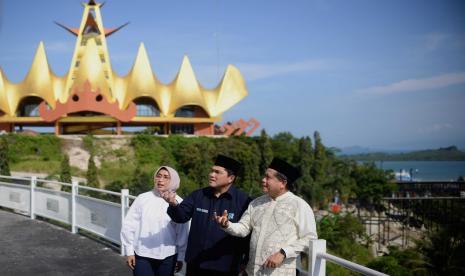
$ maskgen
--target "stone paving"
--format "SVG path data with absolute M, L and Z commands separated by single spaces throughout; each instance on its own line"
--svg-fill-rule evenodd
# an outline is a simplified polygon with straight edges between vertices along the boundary
M 122 275 L 133 275 L 125 263 L 125 259 L 117 252 L 100 243 L 78 234 L 73 234 L 67 230 L 40 220 L 32 220 L 28 217 L 0 209 L 0 275 L 4 276 L 11 275 Z

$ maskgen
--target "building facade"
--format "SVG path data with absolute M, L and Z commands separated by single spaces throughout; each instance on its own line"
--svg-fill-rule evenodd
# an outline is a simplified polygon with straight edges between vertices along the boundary
M 61 77 L 54 75 L 47 60 L 44 43 L 40 42 L 29 71 L 21 83 L 10 83 L 0 67 L 0 130 L 10 132 L 33 126 L 38 127 L 42 126 L 53 127 L 56 134 L 74 134 L 87 133 L 105 129 L 112 129 L 115 134 L 122 134 L 125 127 L 150 127 L 160 134 L 182 133 L 200 135 L 214 135 L 214 123 L 220 121 L 223 113 L 248 95 L 243 76 L 236 67 L 229 64 L 220 83 L 213 89 L 204 89 L 197 80 L 187 55 L 183 59 L 179 72 L 173 81 L 168 84 L 161 83 L 152 70 L 145 47 L 141 44 L 131 70 L 124 76 L 118 76 L 112 69 L 106 39 L 127 24 L 112 29 L 104 28 L 100 10 L 103 5 L 92 0 L 85 4 L 80 28 L 71 28 L 58 24 L 77 38 L 69 72 Z

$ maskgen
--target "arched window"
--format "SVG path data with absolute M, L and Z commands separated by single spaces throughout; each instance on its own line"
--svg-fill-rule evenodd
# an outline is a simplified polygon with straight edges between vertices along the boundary
M 193 105 L 186 105 L 188 106 L 183 106 L 177 109 L 175 113 L 175 117 L 179 117 L 198 118 L 207 118 L 209 117 L 205 111 L 204 110 L 204 109 L 199 106 Z
M 134 102 L 136 105 L 136 116 L 147 117 L 156 117 L 160 116 L 160 112 L 157 104 L 152 98 L 146 97 L 142 97 L 135 99 Z
M 29 96 L 24 98 L 20 101 L 20 102 L 17 109 L 16 115 L 19 117 L 39 117 L 39 105 L 44 100 L 40 98 L 35 96 Z

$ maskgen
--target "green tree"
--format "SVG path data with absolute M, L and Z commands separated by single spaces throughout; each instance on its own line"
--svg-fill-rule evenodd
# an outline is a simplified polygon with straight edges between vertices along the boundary
M 358 200 L 363 206 L 373 205 L 371 204 L 377 203 L 385 196 L 391 194 L 391 192 L 395 190 L 396 186 L 392 179 L 392 175 L 382 170 L 377 168 L 373 163 L 365 163 L 360 165 L 353 163 L 353 168 L 351 177 L 355 180 L 356 184 L 355 192 Z
M 96 154 L 94 152 L 94 136 L 90 134 L 85 135 L 87 136 L 82 137 L 83 144 L 84 148 L 85 149 L 92 154 Z
M 72 180 L 71 175 L 71 169 L 69 161 L 69 158 L 67 154 L 64 154 L 63 157 L 61 164 L 60 171 L 60 181 L 66 183 L 71 183 Z
M 291 162 L 293 157 L 295 154 L 297 150 L 297 146 L 295 137 L 290 133 L 288 132 L 282 132 L 273 136 L 272 143 L 273 152 L 275 157 L 278 157 Z
M 328 157 L 326 153 L 326 149 L 322 142 L 319 132 L 315 130 L 314 135 L 314 142 L 313 157 L 312 164 L 310 168 L 310 175 L 313 181 L 310 191 L 311 197 L 311 201 L 312 205 L 316 207 L 321 206 L 327 203 L 329 197 L 332 192 L 324 189 L 324 184 L 327 180 L 328 163 L 329 165 Z
M 8 144 L 5 137 L 1 137 L 0 140 L 0 175 L 10 176 L 11 175 L 9 165 L 9 159 Z
M 210 141 L 206 140 L 195 140 L 195 141 L 187 145 L 181 150 L 180 155 L 178 162 L 182 169 L 183 173 L 199 186 L 196 188 L 200 188 L 204 186 L 208 183 L 208 176 L 210 169 L 213 164 L 212 160 L 214 157 L 215 147 Z
M 412 273 L 401 265 L 399 263 L 397 259 L 391 256 L 382 256 L 368 263 L 367 266 L 368 267 L 378 271 L 381 272 L 385 273 L 391 276 L 409 276 L 413 275 Z
M 298 144 L 298 150 L 294 158 L 294 164 L 298 164 L 298 166 L 302 175 L 296 182 L 294 186 L 298 194 L 302 195 L 305 200 L 313 204 L 314 195 L 312 190 L 313 186 L 313 179 L 311 175 L 311 169 L 313 161 L 313 154 L 311 138 L 307 136 L 299 139 Z
M 313 154 L 314 156 L 314 160 L 313 165 L 311 171 L 312 178 L 316 181 L 320 181 L 323 180 L 326 175 L 326 170 L 328 162 L 328 158 L 327 158 L 325 146 L 323 144 L 320 135 L 318 131 L 314 131 L 314 139 L 315 145 Z
M 98 188 L 100 187 L 98 178 L 97 169 L 94 159 L 94 156 L 91 154 L 88 161 L 87 173 L 86 174 L 87 182 L 87 186 Z
M 332 199 L 337 191 L 340 196 L 339 198 L 343 203 L 347 202 L 349 198 L 355 195 L 354 193 L 356 186 L 355 180 L 351 177 L 350 177 L 352 170 L 354 164 L 349 160 L 343 160 L 335 158 L 331 158 L 326 178 L 322 185 L 324 190 L 327 191 L 326 196 Z
M 154 184 L 153 179 L 153 175 L 149 173 L 145 172 L 140 168 L 143 167 L 139 164 L 137 164 L 133 176 L 127 188 L 130 190 L 130 194 L 134 195 L 138 195 L 142 193 L 146 192 L 152 189 Z
M 388 246 L 389 254 L 385 255 L 396 259 L 398 264 L 403 267 L 409 271 L 414 275 L 428 275 L 428 265 L 425 260 L 423 255 L 415 248 L 410 248 L 402 249 L 398 247 L 394 246 Z M 386 272 L 383 268 L 378 271 Z M 370 264 L 367 265 L 371 268 Z
M 273 158 L 273 152 L 272 145 L 270 139 L 265 130 L 266 129 L 263 129 L 257 141 L 258 149 L 259 147 L 260 157 L 260 163 L 259 172 L 260 174 L 264 174 L 267 168 L 267 167 L 271 162 Z
M 349 214 L 344 216 L 338 215 L 330 215 L 324 216 L 321 220 L 317 221 L 318 234 L 320 239 L 325 239 L 327 244 L 327 248 L 330 253 L 343 258 L 363 265 L 367 263 L 372 257 L 368 248 L 370 241 L 365 231 L 364 226 L 360 223 L 358 219 Z M 338 266 L 327 262 L 327 269 L 328 275 L 351 275 L 351 272 Z
M 464 265 L 465 261 L 465 234 L 463 225 L 457 225 L 450 227 L 445 226 L 440 228 L 436 231 L 431 231 L 427 232 L 424 238 L 416 241 L 417 245 L 417 250 L 423 255 L 426 265 L 427 270 L 433 275 L 465 275 L 465 269 Z

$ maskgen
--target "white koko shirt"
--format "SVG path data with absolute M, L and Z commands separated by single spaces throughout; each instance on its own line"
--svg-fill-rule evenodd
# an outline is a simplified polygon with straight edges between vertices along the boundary
M 121 232 L 121 241 L 125 248 L 125 252 L 126 256 L 134 255 L 134 253 L 141 256 L 160 260 L 178 253 L 177 260 L 181 262 L 184 258 L 186 248 L 189 229 L 189 223 L 182 224 L 174 223 L 167 214 L 168 203 L 154 190 L 139 195 L 132 204 L 124 220 Z M 182 197 L 176 196 L 178 202 L 182 201 Z
M 247 271 L 249 275 L 296 275 L 296 259 L 300 252 L 304 251 L 309 245 L 310 239 L 317 239 L 316 225 L 314 215 L 312 209 L 304 200 L 290 192 L 287 192 L 274 200 L 266 194 L 252 201 L 238 223 L 230 223 L 224 230 L 231 235 L 244 237 L 251 233 L 249 261 L 247 267 Z M 263 265 L 267 258 L 273 254 L 280 251 L 281 248 L 286 252 L 286 258 L 278 268 L 264 268 Z

